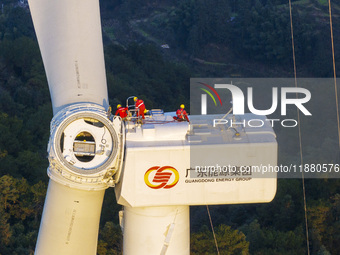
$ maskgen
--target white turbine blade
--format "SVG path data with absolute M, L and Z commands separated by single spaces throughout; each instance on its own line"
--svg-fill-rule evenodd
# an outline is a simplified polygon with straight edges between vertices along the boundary
M 71 119 L 68 124 L 72 123 L 75 112 L 83 119 L 90 116 L 105 126 L 112 136 L 116 137 L 116 129 L 120 129 L 107 119 L 106 112 L 108 100 L 99 7 L 99 0 L 29 0 L 30 9 L 49 85 L 54 115 L 58 118 L 52 128 L 59 127 L 68 115 Z M 59 148 L 52 152 L 52 156 L 60 153 L 61 157 L 49 156 L 50 165 L 49 174 L 51 179 L 48 188 L 35 253 L 37 255 L 72 255 L 76 254 L 87 255 L 96 255 L 100 215 L 105 190 L 113 181 L 111 177 L 116 172 L 115 163 L 116 154 L 113 148 L 113 140 L 101 138 L 90 144 L 95 148 L 96 144 L 102 144 L 101 149 L 97 149 L 92 161 L 80 162 L 81 168 L 71 164 L 62 157 L 63 147 Z M 64 139 L 65 134 L 61 134 L 57 143 L 59 146 L 62 141 L 67 141 L 71 144 L 68 152 L 70 157 L 76 156 L 74 144 L 76 140 L 68 141 L 69 137 Z M 86 125 L 73 125 L 74 137 L 86 131 L 91 132 Z M 112 147 L 109 151 L 104 144 L 111 141 Z M 97 131 L 92 128 L 91 138 L 96 137 Z M 53 144 L 54 135 L 51 135 L 49 145 Z M 102 154 L 96 152 L 105 151 L 110 154 Z
M 58 183 L 50 179 L 50 181 L 44 207 L 44 211 L 41 223 L 35 253 L 37 255 L 92 255 L 96 254 L 97 248 L 98 229 L 103 198 L 105 190 L 93 191 L 77 190 Z
M 102 39 L 99 6 L 99 0 L 28 0 L 30 9 L 44 64 L 50 90 L 54 114 L 67 105 L 78 102 L 83 102 L 96 103 L 107 108 L 108 102 Z

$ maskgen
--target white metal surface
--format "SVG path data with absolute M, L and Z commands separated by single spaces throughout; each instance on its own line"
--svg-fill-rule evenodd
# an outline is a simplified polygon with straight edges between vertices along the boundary
M 100 216 L 104 194 L 105 190 L 93 191 L 89 191 L 73 189 L 50 180 L 44 207 L 35 253 L 37 255 L 92 255 L 96 254 L 97 246 L 98 232 Z
M 107 108 L 108 104 L 107 90 L 104 61 L 100 18 L 99 5 L 99 0 L 60 0 L 56 1 L 44 0 L 28 0 L 30 9 L 44 64 L 50 90 L 54 114 L 67 105 L 77 102 L 88 102 L 100 104 Z
M 113 175 L 121 168 L 124 142 L 123 124 L 119 118 L 113 119 L 113 122 L 107 118 L 105 110 L 102 106 L 91 104 L 74 104 L 63 109 L 56 114 L 51 123 L 51 134 L 48 149 L 50 165 L 48 169 L 48 174 L 51 179 L 48 188 L 37 242 L 35 254 L 40 255 L 52 255 L 56 254 L 71 255 L 77 254 L 86 255 L 96 254 L 99 223 L 102 204 L 105 189 L 114 185 Z
M 231 129 L 226 126 L 218 126 L 214 128 L 211 124 L 214 118 L 221 118 L 221 116 L 208 116 L 204 118 L 191 116 L 190 127 L 187 122 L 168 122 L 171 116 L 164 120 L 163 124 L 153 124 L 154 120 L 134 128 L 130 128 L 126 137 L 126 143 L 125 164 L 121 182 L 116 186 L 116 194 L 118 203 L 127 206 L 135 207 L 181 205 L 230 204 L 268 202 L 274 198 L 276 191 L 276 173 L 269 173 L 240 171 L 246 170 L 253 166 L 269 165 L 274 167 L 277 163 L 277 144 L 273 130 L 267 122 L 265 126 L 256 128 L 235 126 Z M 242 117 L 239 122 L 259 117 L 252 114 L 247 114 Z M 216 167 L 213 172 L 206 171 L 207 167 Z M 231 166 L 223 170 L 222 166 Z M 202 167 L 202 171 L 198 172 L 198 167 Z M 240 134 L 235 136 L 236 131 Z
M 123 255 L 148 255 L 155 254 L 178 255 L 186 255 L 190 254 L 190 239 L 189 216 L 189 206 L 169 206 L 165 207 L 124 207 L 123 225 L 124 229 Z
M 51 134 L 48 149 L 50 165 L 48 172 L 49 176 L 54 180 L 65 185 L 79 189 L 92 190 L 104 189 L 115 184 L 113 176 L 121 167 L 124 147 L 124 139 L 123 124 L 120 118 L 116 118 L 112 121 L 107 118 L 104 108 L 98 105 L 90 104 L 74 104 L 63 109 L 54 117 L 51 123 Z
M 189 205 L 224 204 L 230 204 L 268 202 L 272 200 L 276 192 L 276 173 L 270 174 L 247 172 L 209 173 L 196 172 L 196 166 L 227 165 L 235 166 L 237 170 L 242 166 L 248 166 L 266 165 L 277 166 L 277 144 L 273 130 L 263 116 L 260 121 L 252 121 L 251 125 L 255 126 L 255 122 L 266 123 L 261 127 L 242 126 L 234 125 L 230 127 L 221 125 L 214 127 L 213 120 L 224 116 L 190 116 L 190 123 L 172 121 L 173 113 L 148 117 L 143 125 L 127 124 L 125 162 L 120 182 L 116 186 L 116 195 L 118 203 L 124 205 L 123 227 L 124 239 L 124 255 L 141 254 L 165 254 L 170 255 L 189 254 L 189 216 Z M 260 117 L 251 114 L 247 114 L 241 117 L 237 117 L 237 123 L 247 123 L 251 119 Z M 180 220 L 177 208 L 181 208 L 186 212 Z
M 107 119 L 105 111 L 108 107 L 108 100 L 98 0 L 29 0 L 30 9 L 48 81 L 52 102 L 54 118 L 51 124 L 51 135 L 48 149 L 50 165 L 48 172 L 50 179 L 35 254 L 42 255 L 61 254 L 65 255 L 84 254 L 92 255 L 96 253 L 100 212 L 105 188 L 114 185 L 115 181 L 112 177 L 121 166 L 122 161 L 124 133 L 121 133 L 122 124 L 118 118 L 112 122 Z M 77 103 L 82 103 L 82 105 L 73 106 Z

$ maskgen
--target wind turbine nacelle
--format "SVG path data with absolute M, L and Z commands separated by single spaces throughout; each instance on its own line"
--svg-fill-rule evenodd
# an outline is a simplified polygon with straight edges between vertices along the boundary
M 125 162 L 120 181 L 116 187 L 116 195 L 118 203 L 131 207 L 183 205 L 228 204 L 269 202 L 274 198 L 276 191 L 277 176 L 275 171 L 262 171 L 265 166 L 273 168 L 277 167 L 277 144 L 275 134 L 270 124 L 265 117 L 248 114 L 226 118 L 229 122 L 238 123 L 238 125 L 215 125 L 217 120 L 223 117 L 218 115 L 190 116 L 190 122 L 171 122 L 172 116 L 163 116 L 152 116 L 155 120 L 154 124 L 149 123 L 139 126 L 127 125 L 126 141 Z M 256 125 L 255 119 L 264 125 Z
M 124 132 L 122 132 L 123 125 L 120 118 L 109 119 L 105 110 L 102 106 L 94 104 L 83 103 L 69 106 L 58 112 L 54 117 L 51 123 L 51 129 L 50 138 L 48 146 L 48 157 L 50 164 L 48 171 L 49 177 L 55 181 L 70 187 L 86 190 L 100 190 L 114 185 L 115 183 L 113 176 L 121 167 L 124 144 Z

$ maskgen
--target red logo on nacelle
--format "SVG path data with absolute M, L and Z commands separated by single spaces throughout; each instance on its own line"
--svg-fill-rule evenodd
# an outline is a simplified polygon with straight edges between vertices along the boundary
M 179 174 L 177 170 L 173 167 L 169 166 L 165 166 L 161 167 L 159 166 L 156 166 L 149 168 L 146 172 L 144 176 L 144 180 L 147 186 L 154 189 L 159 189 L 161 188 L 168 189 L 173 187 L 178 183 L 179 179 Z M 153 173 L 154 175 L 151 181 L 150 180 L 150 175 L 152 176 Z

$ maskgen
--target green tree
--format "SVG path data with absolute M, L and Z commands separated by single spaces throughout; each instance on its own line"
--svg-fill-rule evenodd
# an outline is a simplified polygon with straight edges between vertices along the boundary
M 254 221 L 241 227 L 240 230 L 246 234 L 246 240 L 250 243 L 249 250 L 251 254 L 266 255 L 276 254 L 287 255 L 299 255 L 305 253 L 305 245 L 303 233 L 301 227 L 297 227 L 294 231 L 279 231 L 273 228 L 265 228 L 261 227 L 257 220 Z
M 224 225 L 220 225 L 216 230 L 216 238 L 220 254 L 231 255 L 245 255 L 249 254 L 249 242 L 246 241 L 246 237 L 242 232 L 238 230 L 234 230 L 229 226 Z M 191 234 L 191 254 L 212 254 L 216 253 L 216 248 L 212 232 L 211 232 L 207 228 L 200 232 Z
M 316 205 L 308 208 L 308 221 L 311 235 L 311 239 L 313 244 L 313 250 L 315 253 L 320 249 L 323 244 L 323 240 L 328 231 L 327 221 L 326 220 L 329 216 L 330 211 L 330 207 L 323 204 L 318 204 Z
M 97 252 L 98 255 L 116 255 L 121 254 L 122 248 L 122 233 L 119 225 L 115 224 L 112 222 L 106 222 L 104 226 L 100 231 L 99 236 L 99 240 Z
M 325 239 L 324 238 L 324 243 L 325 249 L 326 249 L 332 254 L 339 254 L 340 252 L 339 241 L 340 243 L 340 194 L 338 193 L 333 196 L 332 196 L 330 200 L 331 204 L 331 209 L 328 220 L 327 221 L 327 235 Z M 323 247 L 320 247 L 320 251 L 321 249 Z
M 4 246 L 9 244 L 12 233 L 10 228 L 10 224 L 8 222 L 8 215 L 3 211 L 5 211 L 3 207 L 1 207 L 0 210 L 0 246 Z
M 31 186 L 25 179 L 17 179 L 8 175 L 4 175 L 0 177 L 0 233 L 0 254 L 33 254 L 35 243 L 37 236 L 41 214 L 46 192 L 46 184 L 39 182 Z
M 29 77 L 31 69 L 37 61 L 41 62 L 40 54 L 37 42 L 31 38 L 26 36 L 22 36 L 13 40 L 6 39 L 1 42 L 0 47 L 1 56 L 3 56 L 6 63 L 8 67 L 15 71 L 16 75 L 21 76 L 24 78 Z

